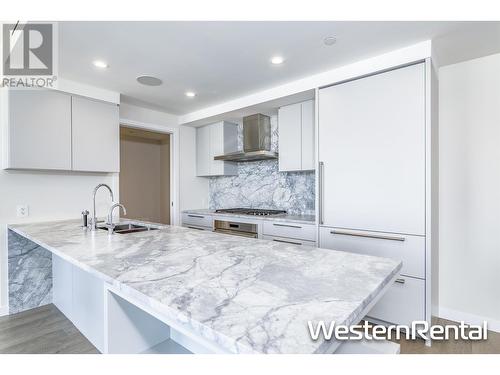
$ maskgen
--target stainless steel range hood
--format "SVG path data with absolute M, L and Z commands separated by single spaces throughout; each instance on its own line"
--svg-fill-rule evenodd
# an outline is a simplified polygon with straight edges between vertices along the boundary
M 271 150 L 271 130 L 270 117 L 262 114 L 255 114 L 243 118 L 243 151 L 235 152 L 214 157 L 215 160 L 231 161 L 236 162 L 243 162 L 264 160 L 277 159 L 278 157 L 278 153 Z

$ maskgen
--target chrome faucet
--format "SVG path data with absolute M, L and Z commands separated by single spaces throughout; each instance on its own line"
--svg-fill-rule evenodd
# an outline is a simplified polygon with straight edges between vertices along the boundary
M 95 187 L 93 194 L 93 215 L 91 225 L 91 230 L 93 231 L 97 230 L 97 226 L 96 207 L 95 200 L 97 191 L 102 187 L 104 187 L 108 189 L 111 197 L 112 203 L 114 200 L 114 196 L 112 191 L 110 187 L 106 184 L 100 184 Z
M 126 209 L 123 204 L 118 203 L 114 203 L 110 208 L 107 220 L 106 226 L 108 229 L 109 234 L 113 234 L 114 232 L 113 216 L 113 212 L 116 207 L 120 207 L 122 210 L 124 215 L 126 215 L 127 214 Z

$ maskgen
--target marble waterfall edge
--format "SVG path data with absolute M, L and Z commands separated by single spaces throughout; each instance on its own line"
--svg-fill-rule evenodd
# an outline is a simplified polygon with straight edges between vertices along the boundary
M 52 253 L 42 247 L 10 230 L 8 232 L 8 263 L 9 313 L 12 314 L 48 304 L 52 302 Z

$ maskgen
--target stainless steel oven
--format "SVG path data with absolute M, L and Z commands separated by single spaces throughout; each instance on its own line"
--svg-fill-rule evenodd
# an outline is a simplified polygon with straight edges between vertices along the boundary
M 236 222 L 221 220 L 214 220 L 214 231 L 216 232 L 245 237 L 256 238 L 258 237 L 258 233 L 257 224 L 244 223 Z

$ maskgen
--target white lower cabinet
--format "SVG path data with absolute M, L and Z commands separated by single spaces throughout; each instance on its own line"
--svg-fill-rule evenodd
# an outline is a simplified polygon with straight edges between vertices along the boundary
M 316 240 L 316 226 L 312 224 L 305 224 L 290 222 L 285 222 L 265 221 L 263 224 L 263 235 L 286 238 L 290 238 L 315 242 Z
M 187 227 L 194 229 L 211 230 L 213 229 L 213 218 L 211 215 L 207 215 L 190 213 L 182 213 L 182 226 Z
M 392 234 L 367 231 L 351 230 L 347 230 L 340 228 L 332 228 L 322 227 L 320 230 L 320 245 L 325 248 L 362 254 L 390 258 L 402 261 L 404 264 L 400 274 L 418 278 L 425 278 L 425 237 L 419 236 Z
M 269 240 L 280 243 L 296 245 L 307 247 L 316 247 L 316 242 L 292 238 L 287 238 L 274 236 L 264 235 L 263 234 L 262 239 L 264 239 Z
M 198 230 L 205 231 L 213 231 L 213 228 L 209 227 L 202 227 L 194 225 L 185 224 L 181 225 L 186 228 Z
M 103 352 L 104 348 L 104 282 L 98 278 L 60 258 L 54 255 L 52 257 L 53 281 L 53 303 L 75 326 L 99 351 Z
M 402 261 L 403 265 L 400 276 L 382 298 L 369 313 L 369 317 L 390 323 L 399 324 L 409 324 L 413 321 L 425 320 L 425 237 L 367 231 L 351 230 L 340 228 L 320 227 L 319 242 L 321 248 L 389 258 Z
M 75 266 L 73 270 L 73 322 L 82 334 L 102 352 L 104 341 L 104 284 L 102 280 Z
M 396 280 L 394 284 L 368 314 L 368 316 L 385 322 L 409 325 L 414 321 L 425 321 L 425 280 L 402 276 Z
M 52 255 L 52 263 L 53 285 L 53 304 L 67 317 L 71 320 L 73 308 L 72 300 L 73 296 L 72 280 L 73 266 L 68 262 L 53 254 Z

